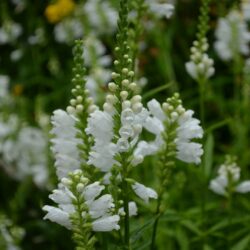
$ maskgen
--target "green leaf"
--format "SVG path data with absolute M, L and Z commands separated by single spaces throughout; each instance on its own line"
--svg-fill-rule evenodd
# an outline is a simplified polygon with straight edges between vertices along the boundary
M 180 227 L 178 227 L 176 231 L 176 238 L 179 245 L 179 248 L 177 249 L 184 250 L 189 250 L 189 242 L 188 237 L 185 231 L 186 230 L 184 230 Z
M 211 173 L 212 166 L 213 162 L 213 158 L 214 142 L 214 138 L 212 134 L 210 132 L 207 137 L 207 139 L 205 143 L 205 147 L 204 164 L 204 169 L 205 173 L 204 173 L 206 177 L 210 177 Z
M 181 224 L 191 231 L 197 235 L 200 235 L 198 236 L 202 235 L 202 233 L 199 229 L 193 222 L 188 220 L 185 220 L 181 222 Z
M 143 236 L 145 231 L 149 229 L 151 227 L 152 227 L 155 221 L 158 216 L 156 216 L 152 218 L 147 221 L 146 222 L 146 223 L 141 226 L 140 226 L 134 230 L 131 234 L 131 241 L 132 243 L 135 242 Z
M 249 248 L 250 239 L 250 235 L 248 235 L 245 237 L 232 247 L 231 250 L 248 250 Z
M 153 96 L 154 96 L 158 93 L 160 93 L 160 92 L 165 90 L 169 88 L 173 85 L 173 82 L 169 82 L 171 83 L 168 83 L 164 85 L 153 89 L 149 91 L 142 96 L 143 100 L 148 99 Z
M 206 244 L 206 245 L 203 246 L 203 250 L 212 250 L 214 249 L 210 246 Z

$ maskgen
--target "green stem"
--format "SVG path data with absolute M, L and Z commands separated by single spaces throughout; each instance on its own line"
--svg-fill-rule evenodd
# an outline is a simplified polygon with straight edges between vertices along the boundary
M 129 212 L 129 208 L 128 189 L 128 184 L 126 180 L 123 180 L 123 187 L 124 197 L 123 202 L 125 215 L 124 220 L 124 237 L 125 249 L 129 250 L 130 248 L 130 229 Z
M 157 204 L 156 213 L 155 211 L 156 217 L 153 227 L 153 231 L 151 240 L 151 244 L 150 249 L 153 250 L 155 249 L 155 243 L 157 232 L 158 225 L 159 221 L 161 215 L 160 208 L 161 205 L 163 192 L 161 190 L 161 192 L 158 199 Z
M 200 80 L 199 83 L 199 98 L 200 112 L 200 116 L 202 127 L 205 127 L 205 97 L 204 93 L 205 95 L 205 90 L 206 80 Z

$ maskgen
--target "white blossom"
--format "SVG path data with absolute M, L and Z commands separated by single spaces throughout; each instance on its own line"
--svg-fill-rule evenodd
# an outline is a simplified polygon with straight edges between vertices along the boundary
M 118 230 L 120 229 L 120 225 L 119 227 L 118 223 L 120 219 L 121 218 L 117 215 L 114 215 L 112 216 L 102 217 L 96 220 L 92 223 L 93 229 L 93 231 L 100 232 L 105 232 L 114 230 Z
M 52 119 L 52 123 L 53 127 L 51 131 L 55 138 L 51 139 L 52 145 L 52 150 L 55 155 L 56 160 L 55 164 L 57 172 L 58 177 L 61 178 L 66 177 L 69 172 L 79 168 L 80 166 L 80 161 L 79 152 L 77 146 L 80 142 L 80 140 L 76 138 L 77 129 L 75 128 L 76 118 L 62 110 L 56 110 L 53 114 Z
M 175 122 L 177 123 L 176 133 L 176 137 L 174 141 L 176 148 L 176 158 L 185 162 L 199 164 L 203 153 L 202 145 L 200 143 L 192 142 L 192 139 L 202 138 L 203 134 L 203 130 L 200 125 L 200 121 L 193 117 L 194 112 L 191 110 L 185 110 L 181 105 L 167 115 L 163 111 L 159 103 L 154 99 L 147 103 L 151 114 L 146 120 L 143 125 L 145 129 L 152 133 L 156 135 L 155 140 L 150 142 L 143 141 L 139 142 L 134 152 L 134 156 L 140 156 L 144 157 L 148 155 L 151 155 L 159 151 L 164 145 L 164 141 L 161 134 L 165 131 L 164 122 L 172 123 Z
M 133 202 L 129 202 L 128 204 L 129 212 L 129 217 L 136 216 L 138 211 L 138 209 L 136 203 L 132 201 Z M 119 209 L 119 214 L 124 215 L 125 211 L 124 213 L 124 207 L 123 207 Z
M 236 186 L 236 191 L 240 193 L 245 193 L 250 192 L 250 181 L 243 181 L 243 182 Z
M 98 182 L 95 182 L 91 184 L 87 184 L 89 180 L 82 176 L 80 176 L 80 180 L 83 180 L 78 183 L 74 192 L 78 192 L 77 196 L 81 195 L 80 196 L 82 200 L 82 205 L 87 206 L 87 210 L 83 212 L 81 216 L 86 219 L 86 212 L 90 215 L 91 219 L 90 223 L 91 223 L 93 231 L 100 231 L 104 232 L 108 231 L 117 230 L 120 228 L 118 224 L 120 217 L 117 215 L 112 215 L 114 206 L 112 195 L 108 194 L 101 195 L 101 193 L 104 188 L 105 187 Z M 57 203 L 58 207 L 49 206 L 45 205 L 42 209 L 48 212 L 43 219 L 48 219 L 61 225 L 68 229 L 72 229 L 73 223 L 71 219 L 71 215 L 75 214 L 79 208 L 74 203 L 77 199 L 71 188 L 66 186 L 67 183 L 73 183 L 69 178 L 63 178 L 61 184 L 60 182 L 57 189 L 53 190 L 53 193 L 48 197 L 56 203 Z M 77 170 L 72 174 L 81 175 L 82 171 Z
M 224 18 L 220 18 L 218 22 L 217 28 L 215 33 L 216 39 L 214 46 L 218 55 L 222 60 L 227 61 L 231 60 L 236 54 L 248 55 L 250 51 L 249 51 L 250 33 L 246 22 L 241 15 L 239 11 L 233 10 Z
M 156 199 L 158 198 L 158 195 L 157 194 L 153 189 L 146 187 L 143 185 L 137 182 L 136 183 L 132 185 L 132 187 L 137 196 L 139 197 L 147 203 L 148 203 L 149 199 L 149 198 Z
M 235 162 L 226 160 L 226 162 L 219 167 L 218 172 L 218 176 L 210 181 L 209 188 L 214 192 L 218 194 L 223 196 L 227 196 L 228 195 L 228 191 L 229 185 L 231 186 L 231 190 L 236 191 L 234 192 L 245 193 L 250 192 L 250 182 L 249 180 L 239 183 L 240 177 L 240 169 Z
M 0 75 L 0 98 L 3 98 L 7 96 L 9 92 L 8 90 L 9 86 L 9 82 L 10 80 L 8 76 L 6 75 Z M 0 102 L 1 104 L 1 99 Z
M 8 21 L 4 22 L 2 27 L 0 27 L 0 45 L 3 44 L 5 44 L 13 42 L 22 34 L 22 30 L 23 30 L 20 24 L 16 23 L 12 21 Z
M 159 18 L 164 17 L 168 19 L 173 15 L 175 7 L 171 4 L 170 3 L 166 3 L 155 0 L 146 0 L 147 3 L 149 7 L 149 9 L 153 14 Z
M 209 58 L 208 54 L 206 53 L 209 47 L 209 45 L 206 38 L 204 38 L 200 41 L 194 41 L 192 46 L 191 49 L 190 61 L 188 61 L 185 65 L 188 74 L 195 80 L 205 79 L 209 79 L 215 72 L 214 63 L 213 59 Z

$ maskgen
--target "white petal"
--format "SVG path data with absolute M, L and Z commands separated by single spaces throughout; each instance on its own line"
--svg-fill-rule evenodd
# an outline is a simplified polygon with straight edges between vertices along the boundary
M 46 205 L 46 206 L 43 207 L 43 210 L 48 212 L 44 217 L 44 219 L 48 219 L 53 222 L 57 223 L 67 228 L 67 229 L 71 229 L 72 227 L 72 225 L 69 218 L 69 214 L 61 210 L 61 209 Z
M 202 145 L 198 143 L 190 142 L 188 142 L 176 141 L 177 149 L 177 155 L 176 157 L 180 160 L 188 163 L 192 163 L 199 164 L 201 161 L 201 157 L 203 153 Z
M 157 199 L 158 197 L 157 193 L 152 189 L 144 186 L 144 185 L 141 184 L 136 182 L 132 187 L 135 193 L 143 200 L 147 203 L 148 203 L 149 199 L 150 198 Z
M 147 103 L 148 108 L 152 115 L 158 118 L 159 120 L 164 121 L 166 118 L 165 114 L 162 109 L 160 104 L 157 100 L 153 99 Z
M 88 204 L 89 208 L 89 213 L 91 216 L 91 217 L 95 219 L 96 218 L 102 217 L 108 215 L 110 211 L 110 209 L 114 207 L 113 199 L 111 195 L 107 194 L 105 194 L 96 200 L 88 202 L 85 203 Z
M 114 230 L 118 230 L 120 229 L 120 225 L 119 227 L 118 223 L 120 219 L 120 217 L 118 215 L 114 215 L 112 216 L 101 218 L 96 220 L 92 223 L 93 231 L 100 232 L 106 232 Z
M 156 135 L 160 135 L 164 130 L 164 127 L 162 121 L 155 117 L 148 117 L 145 122 L 144 125 L 145 129 L 146 129 L 150 132 Z
M 65 189 L 57 189 L 53 190 L 53 193 L 49 195 L 49 198 L 55 202 L 59 204 L 70 204 L 74 198 L 74 196 L 68 189 L 64 188 Z
M 198 76 L 197 70 L 197 66 L 193 63 L 195 62 L 190 61 L 185 64 L 185 65 L 187 72 L 193 79 L 197 80 Z
M 250 181 L 243 181 L 243 182 L 238 185 L 237 184 L 236 190 L 237 192 L 244 193 L 250 192 Z
M 137 214 L 138 209 L 136 203 L 134 202 L 129 202 L 129 217 L 136 216 Z M 124 209 L 123 207 L 119 209 L 119 214 L 123 214 L 124 213 Z
M 84 190 L 84 194 L 83 192 L 84 198 L 87 202 L 88 201 L 94 200 L 97 196 L 99 196 L 104 188 L 104 187 L 102 184 L 101 186 L 99 182 L 95 182 L 87 186 L 86 187 Z
M 226 190 L 225 189 L 228 184 L 227 178 L 223 177 L 224 176 L 220 176 L 216 178 L 210 182 L 209 188 L 214 192 L 220 195 L 224 195 L 226 194 Z

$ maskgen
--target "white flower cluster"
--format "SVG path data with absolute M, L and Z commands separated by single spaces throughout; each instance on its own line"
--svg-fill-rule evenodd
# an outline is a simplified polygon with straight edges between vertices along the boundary
M 1 247 L 3 247 L 3 249 L 12 250 L 20 250 L 22 249 L 18 246 L 18 242 L 24 237 L 25 233 L 24 229 L 21 228 L 14 225 L 13 226 L 13 222 L 9 219 L 5 217 L 5 215 L 0 214 L 0 231 Z
M 218 22 L 217 28 L 215 34 L 217 40 L 214 45 L 216 51 L 221 59 L 225 61 L 229 61 L 239 54 L 245 55 L 245 56 L 249 54 L 250 50 L 249 51 L 250 34 L 246 21 L 242 17 L 241 13 L 239 11 L 233 10 L 224 18 L 220 18 Z
M 249 0 L 242 0 L 241 5 L 241 9 L 243 14 L 243 18 L 247 21 L 249 21 L 250 19 L 250 4 Z
M 123 90 L 119 93 L 121 100 L 121 113 L 118 115 L 117 107 L 119 100 L 115 94 L 110 94 L 106 96 L 106 101 L 103 106 L 104 111 L 97 110 L 91 114 L 88 120 L 88 126 L 85 133 L 92 135 L 94 139 L 94 144 L 89 155 L 89 159 L 88 164 L 92 165 L 109 175 L 109 171 L 115 166 L 122 167 L 116 157 L 124 153 L 132 152 L 138 143 L 140 132 L 141 134 L 143 126 L 149 113 L 143 106 L 141 102 L 142 99 L 140 95 L 133 95 L 129 98 L 129 91 Z M 136 182 L 132 186 L 133 189 L 138 196 L 147 202 L 149 198 L 157 198 L 157 195 L 155 191 Z M 123 88 L 132 91 L 136 91 L 137 85 L 127 79 L 135 73 L 125 68 L 122 71 L 127 78 L 122 80 Z M 143 161 L 143 156 L 134 156 L 129 160 L 132 165 L 137 165 Z M 114 125 L 117 115 L 119 119 L 120 124 L 118 133 L 115 136 Z M 118 87 L 114 82 L 109 83 L 109 88 L 112 93 L 115 93 Z M 112 73 L 113 78 L 117 77 L 117 73 Z
M 32 176 L 34 182 L 38 187 L 43 188 L 47 186 L 48 182 L 47 155 L 47 149 L 48 143 L 45 135 L 40 129 L 26 126 L 20 128 L 19 125 L 18 117 L 14 116 L 10 116 L 8 120 L 0 120 L 0 140 L 1 144 L 0 149 L 0 155 L 2 155 L 3 162 L 3 166 L 6 172 L 12 177 L 18 180 L 22 180 L 28 176 Z
M 42 209 L 48 212 L 44 218 L 44 219 L 48 219 L 61 225 L 69 229 L 73 229 L 74 223 L 72 223 L 73 218 L 75 213 L 81 212 L 81 218 L 86 226 L 89 224 L 92 230 L 98 232 L 104 232 L 121 229 L 118 223 L 120 219 L 119 215 L 113 215 L 114 204 L 112 196 L 108 194 L 101 195 L 101 193 L 105 187 L 98 182 L 95 182 L 89 185 L 89 180 L 83 176 L 81 170 L 77 170 L 70 174 L 71 178 L 63 178 L 59 184 L 57 189 L 53 190 L 53 193 L 49 196 L 51 200 L 58 204 L 58 208 L 56 207 L 46 205 Z M 79 211 L 79 206 L 78 208 L 79 201 L 84 211 Z M 77 183 L 75 187 L 73 186 Z
M 235 162 L 225 162 L 225 163 L 221 165 L 218 171 L 218 176 L 214 179 L 210 181 L 210 183 L 209 188 L 215 193 L 223 196 L 227 196 L 228 194 L 229 189 L 230 187 L 233 192 L 245 193 L 250 192 L 250 180 L 244 181 L 240 183 L 239 184 L 240 176 L 240 169 Z
M 1 103 L 2 98 L 4 98 L 8 95 L 9 91 L 8 92 L 9 84 L 9 77 L 6 75 L 0 75 L 0 105 Z
M 53 114 L 52 119 L 51 117 L 53 127 L 51 133 L 55 137 L 51 139 L 52 145 L 51 149 L 54 154 L 55 158 L 55 165 L 58 178 L 60 179 L 64 177 L 67 177 L 69 172 L 73 171 L 80 168 L 81 160 L 80 161 L 79 151 L 76 145 L 80 144 L 80 140 L 76 138 L 77 129 L 75 128 L 76 118 L 72 115 L 70 115 L 66 112 L 62 110 L 56 110 Z
M 0 116 L 0 154 L 4 169 L 10 176 L 18 180 L 22 180 L 28 176 L 32 177 L 34 182 L 38 187 L 43 188 L 48 184 L 47 153 L 48 144 L 46 136 L 40 128 L 35 128 L 22 124 L 18 116 L 13 114 L 4 115 L 1 111 Z M 9 79 L 5 76 L 0 76 L 0 91 L 1 105 L 5 104 L 7 105 L 10 103 L 2 103 L 3 99 L 11 100 L 11 96 L 9 95 L 8 88 Z
M 147 5 L 148 3 L 149 9 L 156 17 L 160 18 L 164 17 L 168 19 L 172 16 L 175 8 L 174 9 L 174 5 L 167 2 L 163 2 L 158 0 L 146 0 Z
M 203 134 L 203 130 L 200 125 L 200 121 L 193 117 L 194 112 L 191 110 L 185 110 L 182 105 L 178 94 L 175 94 L 173 98 L 168 98 L 167 102 L 163 103 L 161 108 L 160 103 L 154 99 L 148 102 L 148 108 L 150 112 L 150 116 L 146 120 L 143 126 L 147 130 L 155 135 L 156 139 L 152 142 L 141 141 L 138 145 L 135 151 L 135 155 L 143 157 L 154 154 L 163 148 L 165 144 L 164 138 L 162 137 L 164 132 L 167 133 L 171 133 L 168 128 L 170 126 L 174 126 L 174 131 L 171 131 L 176 134 L 173 143 L 175 144 L 176 152 L 175 150 L 176 158 L 184 162 L 191 163 L 199 164 L 201 161 L 201 157 L 203 153 L 202 144 L 192 141 L 192 139 L 198 139 L 202 138 Z
M 22 34 L 22 29 L 21 25 L 12 21 L 7 21 L 3 23 L 3 24 L 0 28 L 0 45 L 2 45 L 13 42 L 14 41 Z
M 117 13 L 113 7 L 112 7 L 108 1 L 98 0 L 88 0 L 86 3 L 80 4 L 76 7 L 72 15 L 68 17 L 63 19 L 62 21 L 55 25 L 54 33 L 56 41 L 63 43 L 67 43 L 71 42 L 76 39 L 84 36 L 82 35 L 88 35 L 88 30 L 90 29 L 92 33 L 96 34 L 111 33 L 115 31 L 117 22 Z
M 209 45 L 207 41 L 207 38 L 203 38 L 200 43 L 199 41 L 193 41 L 193 45 L 191 48 L 191 54 L 190 58 L 191 60 L 185 64 L 187 72 L 194 80 L 198 80 L 207 79 L 211 77 L 214 73 L 215 71 L 214 66 L 213 68 L 214 63 L 213 59 L 209 58 L 208 54 L 206 53 L 207 49 L 208 51 Z

